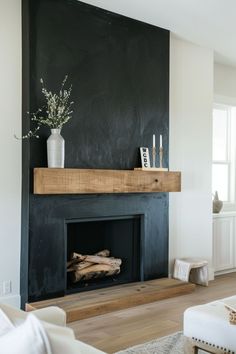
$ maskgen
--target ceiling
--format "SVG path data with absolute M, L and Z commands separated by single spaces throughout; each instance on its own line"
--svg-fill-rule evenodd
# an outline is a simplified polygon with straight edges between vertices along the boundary
M 163 28 L 168 29 L 180 37 L 194 43 L 214 50 L 215 61 L 217 62 L 236 67 L 236 0 L 82 0 L 82 1 L 114 12 L 146 22 Z

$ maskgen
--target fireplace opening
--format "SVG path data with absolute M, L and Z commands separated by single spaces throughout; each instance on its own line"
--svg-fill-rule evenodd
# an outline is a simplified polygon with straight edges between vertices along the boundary
M 130 215 L 126 216 L 117 216 L 98 218 L 93 218 L 66 220 L 66 240 L 67 254 L 65 267 L 67 275 L 66 293 L 70 293 L 94 289 L 143 280 L 143 267 L 141 247 L 142 239 L 143 219 L 143 215 Z M 97 261 L 100 263 L 93 263 L 94 259 Z M 86 254 L 90 256 L 85 259 Z

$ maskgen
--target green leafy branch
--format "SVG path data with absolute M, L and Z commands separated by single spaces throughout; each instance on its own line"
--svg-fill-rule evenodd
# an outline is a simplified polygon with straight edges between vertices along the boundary
M 38 133 L 42 125 L 47 126 L 51 129 L 61 129 L 63 125 L 67 123 L 71 119 L 73 111 L 71 107 L 74 103 L 73 101 L 69 102 L 70 97 L 72 89 L 72 85 L 67 89 L 65 89 L 65 86 L 68 76 L 66 75 L 62 83 L 59 93 L 54 93 L 50 91 L 45 87 L 43 79 L 41 77 L 40 82 L 42 86 L 42 90 L 41 90 L 45 100 L 45 105 L 40 108 L 35 112 L 31 113 L 31 120 L 37 123 L 36 129 L 30 131 L 25 135 L 19 138 L 15 135 L 16 139 L 25 139 L 33 137 L 39 138 Z

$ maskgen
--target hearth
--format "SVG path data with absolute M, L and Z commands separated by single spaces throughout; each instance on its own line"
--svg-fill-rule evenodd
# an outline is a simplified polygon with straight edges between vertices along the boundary
M 100 251 L 105 250 L 109 250 L 109 255 L 122 261 L 119 274 L 113 274 L 109 276 L 101 276 L 97 278 L 87 279 L 83 277 L 78 281 L 75 282 L 74 271 L 67 272 L 67 280 L 66 293 L 70 293 L 85 290 L 90 290 L 120 284 L 143 280 L 143 267 L 141 247 L 144 215 L 128 215 L 126 216 L 115 216 L 66 220 L 66 241 L 67 257 L 66 262 L 70 261 L 72 252 L 84 255 L 92 255 L 96 254 Z

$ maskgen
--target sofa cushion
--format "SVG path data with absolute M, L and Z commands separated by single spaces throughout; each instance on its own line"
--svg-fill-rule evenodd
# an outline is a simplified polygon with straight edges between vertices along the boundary
M 0 313 L 0 318 L 2 325 L 2 334 L 0 337 L 0 353 L 17 354 L 59 354 L 64 353 L 77 354 L 81 354 L 79 341 L 75 340 L 74 334 L 72 329 L 51 324 L 41 321 L 32 314 L 29 314 L 24 322 L 15 327 L 9 320 L 2 310 Z
M 16 326 L 22 323 L 23 323 L 27 316 L 27 313 L 17 308 L 12 307 L 6 304 L 0 303 L 0 310 L 6 315 L 8 319 L 12 324 L 14 326 Z
M 14 328 L 13 324 L 12 323 L 9 319 L 7 315 L 0 309 L 0 336 L 4 335 L 5 334 Z
M 0 353 L 4 353 L 3 348 L 12 342 L 11 347 L 11 351 L 6 351 L 7 354 L 13 354 L 17 353 L 21 354 L 21 349 L 23 354 L 34 354 L 38 353 L 49 354 L 60 354 L 64 353 L 73 354 L 105 354 L 102 352 L 95 348 L 75 339 L 73 330 L 69 328 L 52 324 L 41 320 L 39 317 L 46 318 L 50 314 L 60 319 L 59 323 L 64 322 L 64 311 L 57 316 L 58 314 L 57 308 L 45 308 L 44 311 L 40 310 L 27 313 L 18 309 L 15 309 L 6 305 L 0 304 Z M 40 329 L 39 334 L 39 338 L 35 339 L 37 346 L 34 351 L 27 351 L 31 345 L 34 337 L 37 333 L 37 323 Z M 33 322 L 33 326 L 34 331 L 28 334 L 29 322 Z M 23 343 L 19 343 L 22 334 Z M 29 336 L 29 342 L 26 340 Z M 41 353 L 40 350 L 44 350 Z
M 21 325 L 10 330 L 4 335 L 0 336 L 0 345 L 1 353 L 16 354 L 52 354 L 50 343 L 47 335 L 45 330 L 43 326 L 37 318 L 32 315 L 30 315 Z

